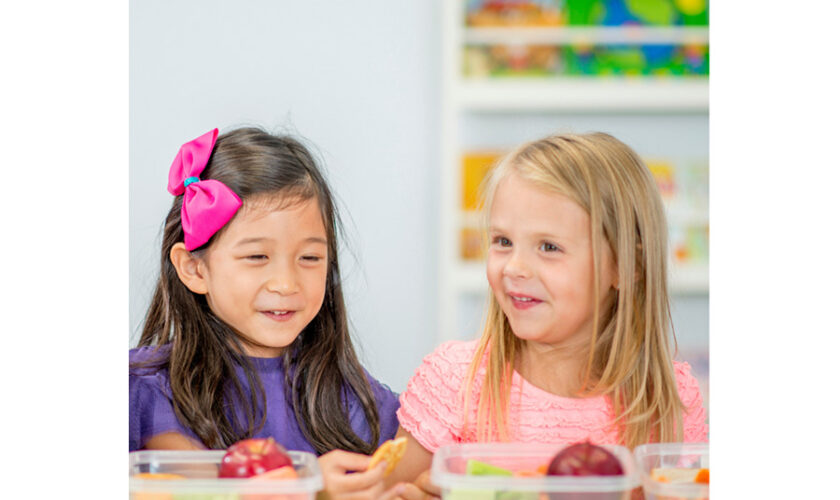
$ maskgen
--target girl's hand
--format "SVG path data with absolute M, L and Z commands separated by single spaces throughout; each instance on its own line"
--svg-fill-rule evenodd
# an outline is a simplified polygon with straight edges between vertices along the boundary
M 387 465 L 383 462 L 371 470 L 366 470 L 371 457 L 366 455 L 340 450 L 333 450 L 318 458 L 324 481 L 324 491 L 330 499 L 337 500 L 389 500 L 397 498 L 403 486 L 399 484 L 385 492 L 384 471 Z
M 399 495 L 402 500 L 428 500 L 442 497 L 440 488 L 431 483 L 430 476 L 430 470 L 424 470 L 416 479 L 413 484 L 405 484 Z

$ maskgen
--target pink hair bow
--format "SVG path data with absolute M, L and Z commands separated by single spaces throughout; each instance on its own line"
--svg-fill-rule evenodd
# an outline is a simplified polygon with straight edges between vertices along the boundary
M 184 194 L 181 212 L 181 222 L 185 237 L 186 250 L 192 251 L 205 243 L 232 218 L 242 204 L 240 199 L 226 184 L 214 179 L 200 180 L 199 176 L 209 161 L 218 133 L 218 128 L 182 145 L 169 170 L 168 191 L 175 196 Z

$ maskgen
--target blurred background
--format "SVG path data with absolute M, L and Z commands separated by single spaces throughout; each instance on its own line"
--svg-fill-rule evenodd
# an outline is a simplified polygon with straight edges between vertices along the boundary
M 166 190 L 167 169 L 181 144 L 217 126 L 222 133 L 240 126 L 254 125 L 303 139 L 321 161 L 338 199 L 347 232 L 340 255 L 348 309 L 359 354 L 371 374 L 401 392 L 421 359 L 441 341 L 476 337 L 487 294 L 476 214 L 476 187 L 497 156 L 519 143 L 559 131 L 606 131 L 632 146 L 645 160 L 658 182 L 669 215 L 672 307 L 680 357 L 690 361 L 708 398 L 709 279 L 708 266 L 709 231 L 708 6 L 706 0 L 595 0 L 505 1 L 439 0 L 344 2 L 134 0 L 130 2 L 129 105 L 130 347 L 135 347 L 158 272 L 162 223 L 172 199 Z

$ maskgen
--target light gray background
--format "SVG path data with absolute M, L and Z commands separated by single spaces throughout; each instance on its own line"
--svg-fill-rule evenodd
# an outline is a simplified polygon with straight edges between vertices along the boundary
M 129 345 L 135 346 L 158 271 L 161 225 L 172 199 L 166 190 L 167 170 L 180 144 L 218 126 L 221 133 L 241 125 L 259 125 L 276 132 L 289 132 L 305 139 L 322 162 L 339 201 L 348 233 L 341 259 L 348 309 L 361 359 L 374 376 L 401 392 L 422 357 L 435 347 L 439 194 L 439 129 L 441 81 L 440 2 L 426 0 L 349 2 L 325 1 L 191 1 L 135 0 L 130 2 L 129 146 L 130 302 Z M 645 155 L 708 155 L 708 117 L 696 115 L 589 115 L 491 116 L 473 116 L 462 123 L 465 140 L 473 145 L 510 145 L 557 129 L 604 130 L 613 133 Z M 708 298 L 705 294 L 674 297 L 674 318 L 681 349 L 706 350 L 708 345 Z M 477 298 L 474 318 L 464 322 L 465 339 L 482 309 Z

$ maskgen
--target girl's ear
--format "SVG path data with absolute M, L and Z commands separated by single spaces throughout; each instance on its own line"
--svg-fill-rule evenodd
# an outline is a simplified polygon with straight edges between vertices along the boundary
M 170 260 L 174 267 L 182 283 L 191 291 L 198 294 L 206 294 L 208 289 L 201 260 L 190 253 L 186 248 L 184 242 L 179 242 L 174 245 L 170 251 Z

